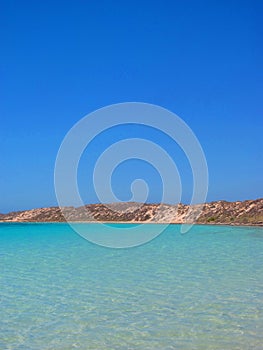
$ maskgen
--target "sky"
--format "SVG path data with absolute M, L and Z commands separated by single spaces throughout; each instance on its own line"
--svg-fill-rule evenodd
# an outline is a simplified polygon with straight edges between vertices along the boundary
M 263 197 L 262 182 L 262 111 L 262 69 L 263 62 L 262 41 L 262 1 L 143 1 L 49 1 L 0 1 L 0 24 L 1 40 L 0 71 L 0 136 L 1 158 L 0 189 L 0 212 L 4 212 L 57 205 L 54 187 L 54 164 L 59 147 L 64 137 L 73 125 L 90 112 L 111 104 L 130 101 L 146 102 L 164 107 L 180 116 L 194 132 L 202 146 L 208 163 L 209 181 L 208 201 L 224 199 L 231 201 Z M 171 154 L 179 170 L 183 185 L 182 202 L 187 202 L 191 196 L 192 186 L 191 170 L 181 151 L 162 135 L 153 130 L 127 126 L 107 132 L 87 148 L 79 166 L 79 185 L 85 202 L 93 203 L 98 201 L 92 183 L 92 166 L 104 147 L 124 137 L 144 137 L 157 143 Z M 159 202 L 162 188 L 161 177 L 152 166 L 142 161 L 131 160 L 117 166 L 112 178 L 112 186 L 120 200 L 130 200 L 130 183 L 137 178 L 144 178 L 150 189 L 148 202 Z

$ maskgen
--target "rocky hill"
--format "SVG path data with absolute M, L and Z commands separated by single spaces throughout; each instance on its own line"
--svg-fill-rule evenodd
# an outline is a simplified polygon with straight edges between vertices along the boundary
M 175 223 L 186 223 L 195 221 L 202 224 L 221 224 L 244 225 L 263 225 L 263 199 L 239 201 L 234 202 L 220 201 L 192 206 L 181 204 L 176 205 L 158 204 L 124 203 L 106 204 L 92 204 L 77 208 L 72 207 L 68 207 L 61 209 L 57 207 L 42 208 L 4 214 L 0 214 L 0 221 L 5 222 L 57 222 L 72 221 L 89 221 L 144 222 Z M 197 220 L 193 219 L 198 210 L 200 214 Z

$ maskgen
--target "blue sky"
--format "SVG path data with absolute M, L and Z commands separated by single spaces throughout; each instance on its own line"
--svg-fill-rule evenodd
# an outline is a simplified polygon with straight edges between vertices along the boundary
M 210 177 L 208 200 L 240 200 L 262 197 L 262 61 L 262 11 L 263 5 L 261 1 L 135 1 L 131 2 L 111 1 L 14 1 L 0 1 L 1 54 L 0 63 L 1 124 L 0 135 L 1 159 L 0 192 L 0 212 L 45 206 L 56 205 L 53 181 L 54 163 L 59 146 L 66 132 L 81 118 L 91 111 L 110 104 L 129 101 L 138 101 L 152 103 L 165 107 L 183 118 L 196 134 L 206 154 Z M 117 168 L 113 178 L 113 187 L 122 200 L 130 199 L 129 184 L 133 178 L 144 177 L 149 182 L 150 192 L 149 201 L 159 201 L 161 186 L 159 175 L 147 164 L 132 161 Z M 91 183 L 91 170 L 85 163 L 85 154 L 80 169 L 80 183 L 85 201 L 96 202 L 96 196 Z M 187 202 L 191 192 L 191 177 L 182 155 L 173 154 L 184 183 L 183 201 Z M 166 141 L 150 130 L 147 135 L 148 139 L 158 140 L 163 147 L 172 152 L 174 148 Z M 87 152 L 94 157 L 102 151 L 103 142 L 95 142 Z M 113 131 L 105 136 L 106 143 L 111 143 L 122 133 L 118 130 Z M 141 131 L 135 128 L 128 133 L 141 136 Z M 123 137 L 128 131 L 123 129 Z

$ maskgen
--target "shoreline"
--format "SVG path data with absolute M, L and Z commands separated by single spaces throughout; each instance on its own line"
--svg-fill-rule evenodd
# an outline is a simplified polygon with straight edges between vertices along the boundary
M 66 224 L 70 225 L 79 224 L 133 224 L 137 225 L 135 224 L 166 225 L 168 226 L 173 225 L 181 225 L 204 226 L 217 226 L 238 227 L 254 227 L 263 228 L 263 224 L 258 224 L 230 223 L 232 224 L 226 223 L 186 223 L 156 222 L 134 221 L 4 221 L 0 220 L 0 224 Z

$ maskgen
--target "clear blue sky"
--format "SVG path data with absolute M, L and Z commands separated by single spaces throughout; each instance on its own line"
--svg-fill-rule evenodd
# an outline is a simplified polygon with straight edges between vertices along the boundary
M 1 102 L 0 107 L 1 126 L 0 133 L 1 161 L 0 188 L 0 212 L 45 206 L 56 205 L 53 181 L 53 172 L 56 153 L 65 134 L 80 118 L 92 111 L 109 104 L 128 101 L 141 101 L 160 105 L 173 111 L 186 121 L 198 137 L 206 154 L 210 177 L 208 200 L 240 200 L 262 197 L 262 111 L 262 64 L 263 60 L 262 47 L 262 26 L 263 5 L 262 1 L 141 1 L 126 2 L 120 1 L 49 1 L 7 1 L 0 1 L 1 50 L 0 85 Z M 118 195 L 124 200 L 129 199 L 129 182 L 135 177 L 147 177 L 151 191 L 150 201 L 158 201 L 161 186 L 158 174 L 144 163 L 136 164 L 131 162 L 116 169 L 113 179 Z M 96 202 L 96 196 L 90 185 L 91 177 L 85 166 L 84 158 L 80 178 L 86 202 Z M 191 192 L 190 172 L 185 167 L 183 157 L 178 156 L 177 160 L 185 186 L 183 201 L 187 201 Z M 169 143 L 151 132 L 148 136 L 170 150 Z M 99 153 L 101 142 L 94 142 L 89 152 L 95 157 Z M 121 133 L 115 131 L 110 135 L 106 135 L 106 143 Z M 141 130 L 134 128 L 128 135 L 140 136 Z

